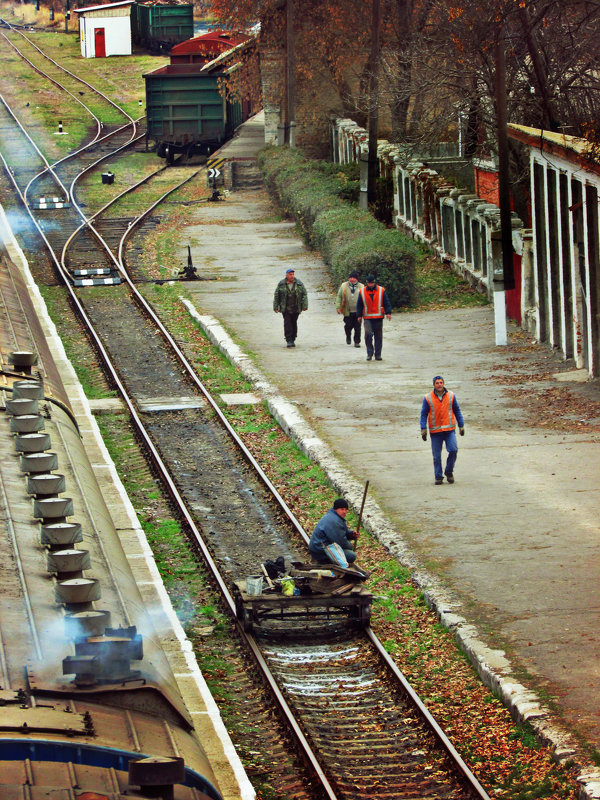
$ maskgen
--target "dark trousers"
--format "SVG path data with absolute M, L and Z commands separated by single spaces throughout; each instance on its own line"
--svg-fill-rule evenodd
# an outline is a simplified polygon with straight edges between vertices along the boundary
M 364 319 L 364 330 L 367 355 L 372 356 L 374 351 L 375 358 L 380 358 L 382 349 L 383 327 L 383 319 Z
M 299 312 L 293 312 L 283 311 L 284 331 L 284 335 L 286 342 L 294 342 L 297 337 L 297 321 L 299 316 Z
M 356 312 L 350 312 L 348 316 L 344 316 L 343 318 L 345 334 L 347 339 L 351 338 L 354 333 L 354 343 L 359 345 L 361 338 L 361 323 L 358 321 Z

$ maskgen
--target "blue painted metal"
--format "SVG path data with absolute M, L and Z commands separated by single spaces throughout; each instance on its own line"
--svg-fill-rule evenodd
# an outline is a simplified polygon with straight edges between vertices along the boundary
M 35 762 L 50 762 L 71 763 L 107 769 L 111 768 L 123 772 L 128 772 L 129 761 L 149 757 L 150 754 L 135 753 L 112 748 L 57 741 L 21 738 L 17 739 L 0 738 L 0 761 L 21 761 L 29 759 Z M 186 767 L 185 771 L 186 775 L 185 785 L 199 790 L 214 800 L 222 800 L 221 795 L 211 782 L 195 771 Z

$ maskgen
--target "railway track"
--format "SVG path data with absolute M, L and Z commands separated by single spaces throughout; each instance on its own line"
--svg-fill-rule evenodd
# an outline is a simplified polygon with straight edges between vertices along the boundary
M 308 537 L 286 504 L 226 420 L 217 401 L 206 391 L 184 354 L 128 276 L 123 265 L 123 236 L 110 232 L 110 245 L 103 239 L 103 249 L 118 267 L 127 283 L 121 287 L 76 289 L 66 280 L 73 303 L 89 331 L 111 380 L 121 393 L 140 436 L 229 609 L 235 615 L 231 585 L 269 557 L 285 556 L 289 560 L 301 558 Z M 417 698 L 379 656 L 383 650 L 370 630 L 366 634 L 332 628 L 305 629 L 295 642 L 287 640 L 285 646 L 273 639 L 273 631 L 253 637 L 240 628 L 239 635 L 243 637 L 297 740 L 312 776 L 315 797 L 344 798 L 375 797 L 488 798 L 484 791 Z M 54 239 L 54 231 L 40 229 L 62 271 L 73 267 L 101 237 L 81 238 L 75 250 L 64 246 L 75 239 L 73 230 Z M 71 178 L 69 195 L 73 201 L 78 164 L 72 161 L 63 173 L 62 185 Z M 51 172 L 48 163 L 40 173 L 45 181 Z M 22 191 L 24 202 L 32 183 L 31 178 Z M 103 226 L 115 230 L 119 224 L 112 219 Z M 64 241 L 60 258 L 55 255 Z

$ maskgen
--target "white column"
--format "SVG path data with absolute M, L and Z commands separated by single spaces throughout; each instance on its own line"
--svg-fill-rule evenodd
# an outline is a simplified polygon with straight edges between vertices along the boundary
M 505 300 L 505 290 L 493 290 L 494 319 L 495 337 L 495 343 L 498 347 L 507 345 L 506 305 Z

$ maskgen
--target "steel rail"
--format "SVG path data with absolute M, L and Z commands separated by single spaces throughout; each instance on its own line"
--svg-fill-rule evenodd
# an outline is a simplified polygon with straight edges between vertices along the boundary
M 238 435 L 206 388 L 201 381 L 179 346 L 160 319 L 152 307 L 140 293 L 129 276 L 121 258 L 122 248 L 120 248 L 119 253 L 120 264 L 124 277 L 141 309 L 147 314 L 160 331 L 164 339 L 172 349 L 189 377 L 205 398 L 217 416 L 219 420 L 248 463 L 252 466 L 270 493 L 275 499 L 295 529 L 308 545 L 309 538 L 302 526 L 278 491 L 244 443 Z
M 100 136 L 102 128 L 102 121 L 92 112 L 90 108 L 65 87 L 30 61 L 8 37 L 3 33 L 0 34 L 25 62 L 29 64 L 38 74 L 47 79 L 53 84 L 64 91 L 74 100 L 82 106 L 93 118 L 96 122 L 96 135 L 92 141 L 95 142 Z M 23 37 L 28 41 L 27 37 Z
M 86 326 L 110 376 L 127 406 L 133 422 L 162 477 L 168 492 L 179 509 L 218 586 L 236 621 L 237 627 L 249 646 L 300 745 L 329 797 L 334 800 L 336 796 L 278 686 L 255 640 L 244 631 L 235 614 L 235 604 L 221 575 L 184 500 L 138 414 L 135 402 L 129 395 L 85 310 L 72 286 L 62 273 L 65 284 L 78 313 Z M 180 348 L 157 316 L 152 307 L 138 291 L 128 275 L 122 259 L 124 241 L 134 227 L 179 186 L 175 186 L 132 222 L 121 239 L 119 246 L 118 265 L 136 301 L 157 327 L 194 383 L 201 392 L 239 449 L 261 478 L 292 524 L 308 543 L 308 537 L 285 502 L 234 430 L 212 397 L 197 376 Z M 488 796 L 472 774 L 433 717 L 397 667 L 387 654 L 376 636 L 368 629 L 367 634 L 386 664 L 401 684 L 408 697 L 471 786 L 482 800 L 489 800 Z M 181 185 L 193 178 L 200 170 L 185 179 Z
M 13 30 L 21 36 L 45 58 L 57 67 L 80 83 L 86 86 L 95 93 L 107 102 L 129 120 L 129 124 L 135 124 L 134 119 L 116 103 L 103 93 L 91 84 L 73 73 L 64 67 L 53 59 L 39 47 L 20 30 L 16 28 L 1 18 L 0 22 L 5 24 L 8 28 Z
M 386 666 L 390 670 L 401 685 L 409 700 L 434 733 L 436 737 L 458 768 L 471 787 L 482 800 L 491 800 L 479 782 L 450 741 L 429 710 L 412 687 L 403 673 L 387 652 L 381 642 L 370 627 L 365 630 L 365 634 L 374 646 Z
M 372 629 L 368 628 L 366 634 L 389 669 L 401 685 L 408 698 L 432 731 L 470 786 L 482 800 L 490 800 L 488 795 L 452 744 L 433 716 L 411 686 L 402 672 L 390 657 Z M 280 496 L 230 424 L 206 389 L 198 378 L 184 355 L 145 299 L 140 294 L 128 275 L 122 260 L 122 251 L 123 243 L 136 225 L 174 190 L 171 190 L 134 221 L 123 237 L 119 249 L 119 260 L 125 278 L 136 298 L 143 303 L 143 309 L 158 324 L 161 331 L 196 384 L 218 415 L 220 421 L 224 423 L 227 431 L 244 455 L 249 454 L 249 460 L 271 493 L 279 500 Z M 288 707 L 254 638 L 242 631 L 252 650 L 254 656 L 260 665 L 280 703 Z M 286 504 L 282 501 L 284 510 L 297 529 L 299 528 L 306 543 L 310 540 L 300 524 L 289 510 Z M 303 735 L 298 728 L 296 735 Z M 293 725 L 298 726 L 294 718 Z
M 39 173 L 35 178 L 31 179 L 23 191 L 19 187 L 18 192 L 26 209 L 52 256 L 55 266 L 60 267 L 60 278 L 72 280 L 65 265 L 66 251 L 66 245 L 63 246 L 60 262 L 57 256 L 39 224 L 27 197 L 27 192 L 30 188 L 34 180 L 38 179 L 47 173 L 51 174 L 56 183 L 61 187 L 66 196 L 70 196 L 70 192 L 63 183 L 59 176 L 54 171 L 55 166 L 67 160 L 73 158 L 89 146 L 83 148 L 51 165 L 16 116 L 2 95 L 0 95 L 0 100 L 27 140 L 38 154 L 42 162 L 46 165 L 46 169 Z M 116 269 L 120 268 L 109 246 L 88 221 L 77 203 L 74 203 L 76 210 L 100 245 L 106 252 L 109 258 L 115 265 Z M 125 144 L 99 159 L 86 169 L 86 171 L 102 161 L 107 159 L 141 139 L 143 135 L 135 139 L 131 139 Z M 13 183 L 17 187 L 16 177 L 10 171 L 8 163 L 0 151 L 0 156 Z M 120 128 L 104 137 L 98 141 L 103 141 L 114 136 L 129 126 L 127 125 Z M 66 242 L 71 243 L 73 235 Z
M 78 203 L 75 194 L 75 186 L 78 179 L 104 161 L 109 159 L 136 143 L 143 138 L 143 134 L 135 138 L 130 140 L 120 147 L 98 159 L 76 175 L 67 191 L 73 205 L 83 222 L 71 235 L 64 244 L 61 254 L 61 263 L 66 271 L 67 269 L 65 262 L 68 249 L 77 235 L 85 228 L 90 231 L 104 249 L 117 270 L 120 269 L 118 260 L 115 256 L 108 244 L 98 232 L 93 228 L 92 222 L 97 215 L 88 218 L 84 213 Z M 113 202 L 118 199 L 114 197 Z M 104 208 L 108 207 L 109 203 Z
M 52 166 L 38 147 L 15 114 L 10 106 L 6 101 L 3 95 L 0 94 L 0 102 L 3 104 L 7 111 L 40 158 L 43 164 L 45 164 L 45 169 L 29 181 L 24 190 L 24 198 L 26 199 L 27 192 L 33 181 L 48 173 L 52 176 L 55 181 L 65 192 L 65 197 L 68 196 L 67 189 L 54 171 Z

